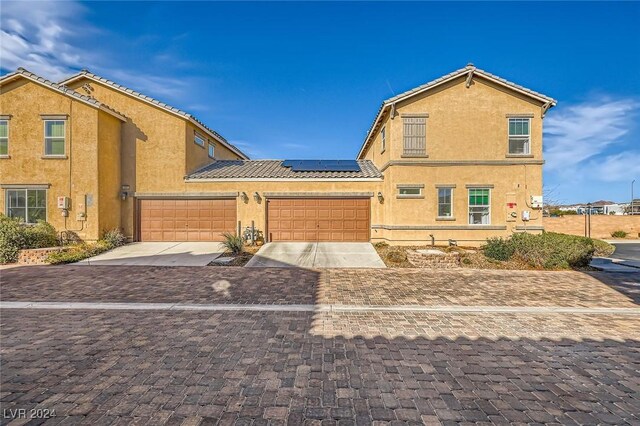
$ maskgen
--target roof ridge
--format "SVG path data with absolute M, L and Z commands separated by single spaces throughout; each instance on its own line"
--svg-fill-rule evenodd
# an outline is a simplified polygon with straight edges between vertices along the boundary
M 247 158 L 249 157 L 219 133 L 208 126 L 192 114 L 150 96 L 143 94 L 143 93 L 96 74 L 83 67 L 82 70 L 71 76 L 61 81 L 61 83 L 69 81 L 84 76 L 116 88 L 126 93 L 144 100 L 151 104 L 170 111 L 187 119 L 192 120 L 225 144 L 242 156 Z

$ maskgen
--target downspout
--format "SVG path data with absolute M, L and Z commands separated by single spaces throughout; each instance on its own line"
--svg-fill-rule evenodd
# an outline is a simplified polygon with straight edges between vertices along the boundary
M 70 100 L 69 115 L 68 121 L 69 147 L 68 159 L 69 163 L 68 190 L 68 195 L 71 200 L 72 194 L 72 143 L 73 139 L 72 135 L 73 105 L 73 100 Z M 64 220 L 65 231 L 70 232 L 79 232 L 83 231 L 85 221 L 82 221 L 81 229 L 68 229 L 67 224 L 68 214 Z

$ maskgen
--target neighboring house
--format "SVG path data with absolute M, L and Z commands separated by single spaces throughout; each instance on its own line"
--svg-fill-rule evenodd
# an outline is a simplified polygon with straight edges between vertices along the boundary
M 471 66 L 459 70 L 384 102 L 355 161 L 251 160 L 237 148 L 189 114 L 84 70 L 57 85 L 22 69 L 0 78 L 0 200 L 7 214 L 24 218 L 28 222 L 46 218 L 59 230 L 76 231 L 82 239 L 95 240 L 105 230 L 117 226 L 133 241 L 181 241 L 220 240 L 222 232 L 235 232 L 253 224 L 270 241 L 386 241 L 399 245 L 456 239 L 460 245 L 478 245 L 491 236 L 505 236 L 513 232 L 542 231 L 542 117 L 556 101 Z

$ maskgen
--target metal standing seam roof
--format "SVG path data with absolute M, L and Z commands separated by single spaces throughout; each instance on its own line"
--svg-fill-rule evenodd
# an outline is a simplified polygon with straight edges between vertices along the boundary
M 49 87 L 66 95 L 88 104 L 95 106 L 97 108 L 104 109 L 116 116 L 120 119 L 125 120 L 126 116 L 118 111 L 103 103 L 91 97 L 84 95 L 69 88 L 62 84 L 56 83 L 29 71 L 24 68 L 20 67 L 16 71 L 6 74 L 0 78 L 0 83 L 11 79 L 17 76 L 23 76 L 33 81 Z
M 284 160 L 217 160 L 204 167 L 186 176 L 185 179 L 189 180 L 210 179 L 321 179 L 378 178 L 382 178 L 382 174 L 370 160 L 356 160 L 360 167 L 360 171 L 319 171 L 297 172 L 292 171 L 290 167 L 284 167 L 282 164 Z
M 97 75 L 85 69 L 83 69 L 78 73 L 62 81 L 61 83 L 65 83 L 82 77 L 86 77 L 104 84 L 113 87 L 133 96 L 141 99 L 175 114 L 195 122 L 228 147 L 242 157 L 247 158 L 249 157 L 229 142 L 220 134 L 206 125 L 196 117 L 189 113 L 167 104 L 156 99 L 119 84 L 113 81 Z
M 512 82 L 496 75 L 475 67 L 472 63 L 464 67 L 414 88 L 387 99 L 383 101 L 366 135 L 365 140 L 360 150 L 359 155 L 361 154 L 374 130 L 376 124 L 384 109 L 392 104 L 410 96 L 428 89 L 453 78 L 464 76 L 470 72 L 496 81 L 506 86 L 544 100 L 554 105 L 558 102 L 555 99 Z

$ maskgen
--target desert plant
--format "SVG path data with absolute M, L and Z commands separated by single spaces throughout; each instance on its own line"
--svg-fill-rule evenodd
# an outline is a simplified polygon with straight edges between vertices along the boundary
M 612 232 L 611 235 L 613 238 L 626 238 L 628 234 L 628 233 L 622 230 L 619 230 Z
M 38 248 L 51 247 L 59 245 L 58 233 L 52 225 L 44 221 L 39 221 L 34 225 L 24 226 L 23 230 L 25 238 L 24 247 L 22 248 Z
M 234 254 L 239 254 L 243 251 L 244 245 L 244 241 L 241 236 L 237 235 L 227 232 L 222 234 L 224 238 L 223 244 L 225 248 L 232 252 Z
M 615 246 L 606 242 L 601 240 L 593 239 L 592 242 L 594 246 L 595 250 L 593 255 L 600 257 L 606 257 L 612 254 L 615 250 Z
M 407 259 L 406 252 L 403 250 L 399 249 L 395 249 L 390 251 L 386 254 L 386 259 L 391 262 L 396 263 L 401 263 L 406 261 Z
M 486 257 L 496 260 L 502 261 L 506 261 L 510 259 L 513 255 L 515 250 L 511 242 L 512 240 L 495 237 L 487 239 L 487 243 L 482 247 L 483 252 Z
M 538 235 L 525 233 L 515 234 L 511 237 L 515 255 L 534 267 L 548 269 L 565 269 L 573 267 L 583 267 L 588 265 L 592 258 L 595 251 L 595 245 L 590 238 L 547 232 Z
M 61 264 L 77 262 L 102 253 L 112 248 L 104 241 L 99 241 L 92 244 L 85 243 L 69 246 L 64 250 L 51 253 L 46 260 L 52 264 Z
M 25 238 L 23 226 L 18 219 L 11 218 L 4 215 L 0 214 L 0 263 L 11 263 L 17 261 L 18 251 L 24 247 L 25 243 Z
M 374 245 L 375 248 L 385 248 L 389 246 L 389 244 L 383 241 L 379 241 L 381 242 L 376 242 Z
M 126 238 L 121 232 L 119 228 L 114 228 L 104 232 L 102 239 L 108 247 L 113 248 L 118 247 L 124 245 L 126 242 Z

